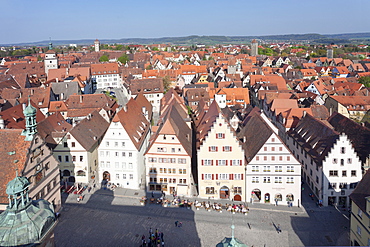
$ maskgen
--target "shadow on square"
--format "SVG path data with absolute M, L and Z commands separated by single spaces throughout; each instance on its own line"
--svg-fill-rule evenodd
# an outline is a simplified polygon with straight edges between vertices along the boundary
M 91 195 L 89 199 L 85 199 L 81 202 L 70 203 L 66 202 L 63 206 L 64 210 L 61 213 L 58 224 L 55 229 L 55 236 L 56 246 L 141 246 L 142 242 L 142 236 L 144 235 L 147 243 L 150 227 L 155 235 L 156 230 L 163 234 L 164 246 L 200 246 L 200 240 L 196 229 L 193 210 L 189 210 L 185 208 L 173 207 L 164 207 L 160 204 L 155 203 L 142 206 L 139 199 L 126 199 L 137 201 L 131 205 L 115 205 L 117 198 L 114 197 L 113 191 L 101 189 Z M 127 200 L 124 198 L 118 198 L 118 200 Z

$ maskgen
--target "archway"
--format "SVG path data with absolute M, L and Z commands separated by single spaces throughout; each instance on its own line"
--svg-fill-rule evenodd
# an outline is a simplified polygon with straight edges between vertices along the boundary
M 106 172 L 103 172 L 103 180 L 110 181 L 110 173 L 108 171 L 104 171 Z
M 222 188 L 221 186 L 220 193 L 220 198 L 223 199 L 228 199 L 229 197 L 229 188 L 225 186 L 223 186 Z
M 265 203 L 270 203 L 270 195 L 271 194 L 267 193 L 264 195 L 264 199 Z
M 68 170 L 63 170 L 62 176 L 65 177 L 69 177 L 70 175 L 70 171 Z
M 261 191 L 258 189 L 254 189 L 251 194 L 251 201 L 256 202 L 260 202 L 261 198 Z
M 75 181 L 75 177 L 74 176 L 71 176 L 68 178 L 68 182 L 74 183 Z
M 275 195 L 275 200 L 278 201 L 282 201 L 282 194 L 279 193 Z
M 234 197 L 234 201 L 241 201 L 241 196 L 239 195 L 235 195 Z
M 293 201 L 294 201 L 294 198 L 293 194 L 289 193 L 291 194 L 287 194 L 286 197 L 286 201 L 290 202 Z
M 78 170 L 80 171 L 77 171 L 77 176 L 86 176 L 86 172 L 82 170 Z

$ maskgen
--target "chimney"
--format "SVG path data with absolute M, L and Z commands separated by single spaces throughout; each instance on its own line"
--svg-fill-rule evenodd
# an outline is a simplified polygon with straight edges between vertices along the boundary
M 307 112 L 304 110 L 303 113 L 303 117 L 305 117 Z
M 83 103 L 83 97 L 84 96 L 80 95 L 80 103 Z

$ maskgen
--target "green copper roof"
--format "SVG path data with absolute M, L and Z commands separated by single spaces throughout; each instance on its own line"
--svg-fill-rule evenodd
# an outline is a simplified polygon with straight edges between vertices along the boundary
M 17 177 L 10 181 L 7 186 L 6 193 L 9 195 L 15 195 L 25 190 L 29 185 L 30 184 L 27 178 L 23 177 L 21 177 L 17 176 Z
M 30 99 L 28 102 L 28 106 L 25 108 L 23 112 L 25 116 L 31 115 L 35 115 L 37 110 L 37 109 L 30 104 Z

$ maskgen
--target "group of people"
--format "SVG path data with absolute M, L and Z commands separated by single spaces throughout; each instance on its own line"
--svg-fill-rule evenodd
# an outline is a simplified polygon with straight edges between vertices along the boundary
M 163 232 L 159 232 L 157 228 L 154 233 L 152 229 L 153 228 L 150 228 L 148 237 L 147 239 L 145 235 L 143 235 L 142 234 L 141 247 L 163 247 L 164 245 L 164 236 Z
M 220 203 L 216 203 L 215 201 L 212 205 L 210 202 L 204 202 L 195 201 L 195 204 L 194 204 L 197 210 L 198 210 L 201 208 L 203 208 L 208 211 L 212 211 L 213 210 L 222 213 L 223 210 L 225 210 L 234 214 L 237 213 L 242 213 L 246 215 L 249 211 L 249 209 L 246 205 L 242 204 L 225 204 L 225 206 L 224 206 Z

